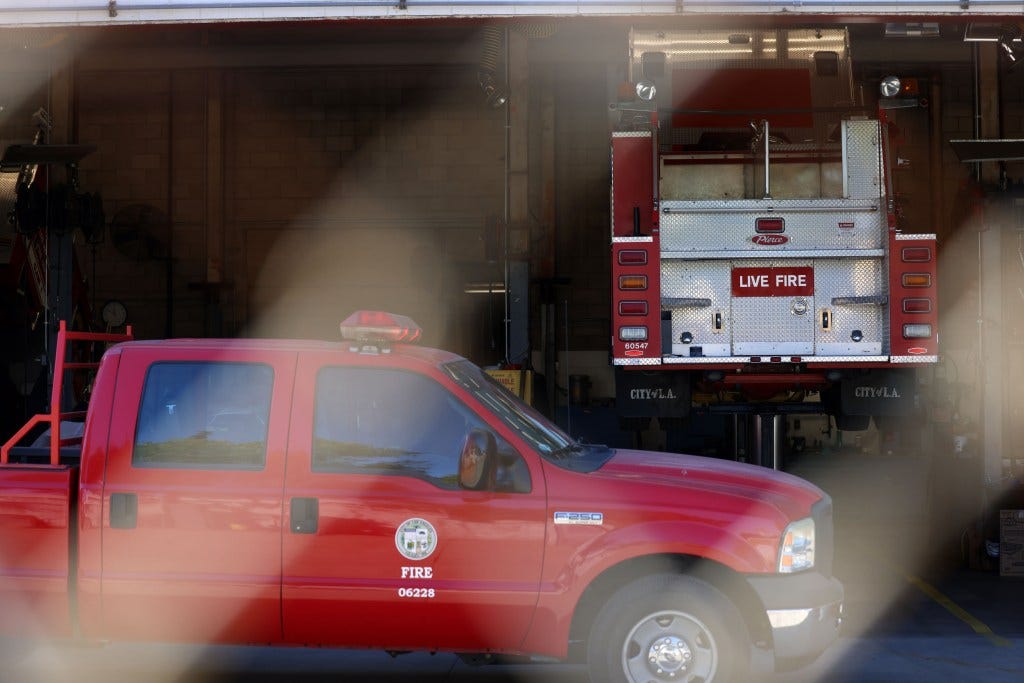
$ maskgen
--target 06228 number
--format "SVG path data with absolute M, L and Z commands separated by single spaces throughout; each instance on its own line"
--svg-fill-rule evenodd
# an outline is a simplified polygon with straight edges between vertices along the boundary
M 402 598 L 427 599 L 434 598 L 436 594 L 434 588 L 400 588 L 398 591 L 398 596 Z

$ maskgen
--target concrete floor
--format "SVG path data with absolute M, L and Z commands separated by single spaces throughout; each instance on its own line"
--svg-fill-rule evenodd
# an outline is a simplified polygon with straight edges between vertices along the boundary
M 775 677 L 773 681 L 834 682 L 905 681 L 985 681 L 991 683 L 1024 680 L 1024 578 L 1000 577 L 996 567 L 969 569 L 962 550 L 963 532 L 977 518 L 982 500 L 963 496 L 972 481 L 964 477 L 965 464 L 950 460 L 846 452 L 827 454 L 807 454 L 788 469 L 818 484 L 833 497 L 836 527 L 836 574 L 845 585 L 846 599 L 843 638 L 817 662 L 797 674 Z
M 836 522 L 836 573 L 845 584 L 847 598 L 843 636 L 818 662 L 800 671 L 772 676 L 766 683 L 964 682 L 1019 683 L 1024 679 L 1024 579 L 1001 578 L 995 570 L 966 569 L 960 560 L 959 537 L 965 518 L 928 459 L 844 453 L 805 454 L 788 468 L 818 484 L 833 496 Z M 366 681 L 445 682 L 484 681 L 515 683 L 587 683 L 582 667 L 567 665 L 513 665 L 470 667 L 451 655 L 411 654 L 394 659 L 380 652 L 218 647 L 115 645 L 104 648 L 53 648 L 8 642 L 0 644 L 0 682 L 9 683 L 182 683 Z

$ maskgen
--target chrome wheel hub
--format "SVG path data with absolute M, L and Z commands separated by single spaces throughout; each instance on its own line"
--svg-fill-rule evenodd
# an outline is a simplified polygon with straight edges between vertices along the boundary
M 673 681 L 692 683 L 709 683 L 715 680 L 720 655 L 718 643 L 709 629 L 694 615 L 678 611 L 663 611 L 650 614 L 638 621 L 628 633 L 622 648 L 621 663 L 627 680 L 633 683 L 651 683 Z
M 679 672 L 685 670 L 692 658 L 692 653 L 686 642 L 680 638 L 673 636 L 665 636 L 655 640 L 650 646 L 648 654 L 648 660 L 651 672 L 660 677 L 674 678 Z

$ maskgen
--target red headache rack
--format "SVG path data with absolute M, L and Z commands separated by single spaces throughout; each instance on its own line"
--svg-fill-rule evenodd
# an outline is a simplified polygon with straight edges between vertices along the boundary
M 64 412 L 60 410 L 64 373 L 70 370 L 95 369 L 99 367 L 99 361 L 73 362 L 66 361 L 69 342 L 94 342 L 117 343 L 133 340 L 132 326 L 127 326 L 124 334 L 71 331 L 66 328 L 66 322 L 62 320 L 59 325 L 53 381 L 49 412 L 35 415 L 0 448 L 0 466 L 9 464 L 10 451 L 38 425 L 48 423 L 50 430 L 49 448 L 50 454 L 50 463 L 53 467 L 59 464 L 61 447 L 81 444 L 82 436 L 61 439 L 61 420 L 76 420 L 85 418 L 87 411 L 76 411 Z

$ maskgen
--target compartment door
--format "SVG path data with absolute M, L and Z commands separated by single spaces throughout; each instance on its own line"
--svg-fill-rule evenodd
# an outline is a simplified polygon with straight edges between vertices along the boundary
M 361 646 L 482 652 L 506 648 L 524 639 L 538 601 L 548 508 L 542 473 L 530 467 L 511 444 L 498 436 L 498 452 L 505 471 L 519 470 L 521 487 L 471 491 L 457 486 L 458 460 L 467 435 L 473 429 L 497 430 L 453 392 L 453 386 L 410 370 L 389 367 L 336 365 L 333 356 L 309 354 L 300 359 L 294 412 L 306 418 L 290 437 L 285 507 L 288 517 L 284 539 L 283 621 L 286 641 L 298 645 Z
M 682 259 L 662 259 L 662 310 L 671 313 L 671 353 L 676 356 L 691 357 L 728 357 L 731 351 L 729 341 L 730 329 L 728 318 L 730 301 L 730 264 L 727 260 L 705 259 L 696 260 Z
M 82 520 L 83 526 L 102 525 L 102 584 L 103 637 L 118 640 L 254 643 L 278 642 L 281 637 L 281 537 L 284 460 L 295 359 L 295 353 L 236 349 L 225 355 L 223 347 L 161 349 L 159 362 L 145 348 L 124 350 L 120 364 L 116 401 L 120 407 L 111 423 L 102 518 Z
M 733 262 L 731 273 L 732 302 L 731 306 L 732 350 L 734 356 L 778 356 L 809 355 L 814 354 L 814 269 L 810 261 L 765 263 L 751 260 Z
M 885 342 L 888 334 L 887 315 L 889 300 L 886 288 L 886 266 L 882 258 L 832 258 L 816 260 L 815 264 L 817 303 L 815 318 L 817 335 L 816 350 L 819 356 L 878 356 L 888 352 Z

